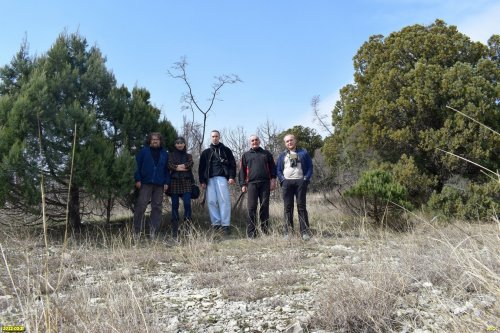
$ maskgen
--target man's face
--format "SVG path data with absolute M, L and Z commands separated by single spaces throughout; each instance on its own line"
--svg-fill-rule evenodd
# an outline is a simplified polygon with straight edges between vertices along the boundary
M 260 139 L 256 136 L 251 136 L 249 140 L 250 142 L 250 146 L 252 149 L 256 149 L 259 148 L 260 144 Z
M 219 144 L 220 138 L 220 134 L 217 132 L 211 132 L 211 140 L 212 144 L 216 145 Z
M 295 137 L 291 135 L 287 135 L 284 139 L 286 148 L 289 150 L 294 150 L 296 147 L 296 141 Z
M 150 146 L 154 148 L 158 148 L 160 145 L 160 137 L 158 136 L 152 136 L 150 142 Z

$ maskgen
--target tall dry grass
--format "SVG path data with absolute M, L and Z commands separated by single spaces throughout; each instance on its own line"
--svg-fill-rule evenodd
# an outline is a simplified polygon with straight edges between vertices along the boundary
M 43 235 L 29 230 L 1 229 L 0 240 L 4 270 L 0 277 L 1 294 L 0 307 L 2 324 L 25 324 L 30 332 L 102 332 L 164 332 L 168 319 L 178 314 L 158 298 L 172 280 L 182 279 L 193 291 L 211 289 L 227 301 L 260 302 L 278 309 L 290 305 L 290 296 L 302 294 L 312 298 L 309 319 L 303 325 L 307 331 L 356 332 L 409 332 L 428 327 L 449 332 L 478 332 L 499 327 L 500 271 L 499 224 L 473 224 L 459 223 L 441 225 L 439 221 L 430 222 L 424 218 L 414 221 L 415 229 L 407 233 L 395 233 L 373 229 L 359 219 L 355 220 L 321 202 L 321 198 L 312 195 L 309 211 L 314 235 L 311 241 L 305 243 L 298 237 L 284 240 L 279 232 L 283 209 L 279 202 L 273 203 L 271 209 L 273 233 L 250 241 L 244 237 L 244 230 L 240 225 L 228 239 L 209 230 L 204 223 L 206 211 L 196 213 L 194 225 L 184 225 L 181 243 L 145 241 L 134 248 L 127 229 L 98 227 L 79 234 L 70 234 L 64 247 L 60 235 L 48 233 L 46 250 Z M 189 331 L 192 327 L 186 323 L 179 323 L 179 331 Z M 277 331 L 272 326 L 263 331 Z M 426 311 L 433 312 L 427 318 Z

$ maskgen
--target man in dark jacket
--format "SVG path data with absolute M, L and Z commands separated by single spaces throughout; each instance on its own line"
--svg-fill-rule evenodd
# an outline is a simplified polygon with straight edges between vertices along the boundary
M 149 201 L 151 201 L 151 208 L 150 237 L 154 239 L 160 224 L 162 213 L 162 205 L 164 192 L 167 190 L 170 183 L 170 174 L 168 168 L 168 153 L 163 147 L 162 138 L 160 133 L 154 132 L 149 135 L 145 145 L 136 155 L 136 159 L 137 167 L 134 175 L 136 188 L 139 190 L 139 196 L 135 207 L 133 225 L 134 223 L 134 236 L 136 239 L 140 236 L 143 216 Z
M 240 162 L 239 181 L 242 192 L 247 194 L 247 207 L 248 211 L 247 230 L 247 237 L 254 238 L 257 236 L 256 229 L 256 215 L 257 207 L 260 201 L 259 217 L 261 229 L 263 233 L 267 234 L 269 230 L 269 208 L 270 192 L 276 188 L 276 168 L 272 154 L 267 150 L 260 147 L 260 138 L 256 135 L 251 135 L 249 139 L 251 149 L 243 154 Z
M 229 185 L 235 184 L 236 170 L 236 163 L 232 151 L 220 142 L 220 132 L 214 129 L 211 133 L 211 146 L 202 152 L 198 169 L 200 186 L 206 190 L 206 196 L 212 227 L 217 230 L 222 228 L 226 235 L 230 235 L 231 203 Z
M 289 228 L 293 233 L 293 224 L 294 198 L 296 198 L 300 229 L 303 240 L 310 240 L 308 214 L 306 204 L 306 199 L 307 187 L 311 179 L 313 172 L 313 163 L 311 158 L 306 150 L 297 147 L 297 140 L 293 134 L 287 134 L 284 138 L 285 145 L 287 150 L 279 155 L 277 162 L 277 175 L 282 187 L 284 205 L 285 225 L 284 227 L 285 237 L 288 237 Z

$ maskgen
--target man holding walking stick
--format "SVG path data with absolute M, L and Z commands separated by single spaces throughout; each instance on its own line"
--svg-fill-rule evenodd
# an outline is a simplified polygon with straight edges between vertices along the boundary
M 254 238 L 257 236 L 256 223 L 257 207 L 260 201 L 259 217 L 261 230 L 264 234 L 268 234 L 269 230 L 269 208 L 270 192 L 276 188 L 276 166 L 272 154 L 267 150 L 260 147 L 260 138 L 256 135 L 251 135 L 249 139 L 250 149 L 243 154 L 240 162 L 239 183 L 243 193 L 247 193 L 247 206 L 248 210 L 247 233 L 247 238 Z

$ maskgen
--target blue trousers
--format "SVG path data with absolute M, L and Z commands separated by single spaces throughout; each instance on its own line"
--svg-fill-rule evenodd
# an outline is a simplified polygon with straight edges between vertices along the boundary
M 171 194 L 172 210 L 172 235 L 174 238 L 178 236 L 179 214 L 179 198 L 182 196 L 184 211 L 184 220 L 191 220 L 192 215 L 191 200 L 191 192 L 186 192 L 181 195 L 179 194 Z
M 230 226 L 231 210 L 231 202 L 228 181 L 225 177 L 217 176 L 209 179 L 208 182 L 206 196 L 212 226 Z

